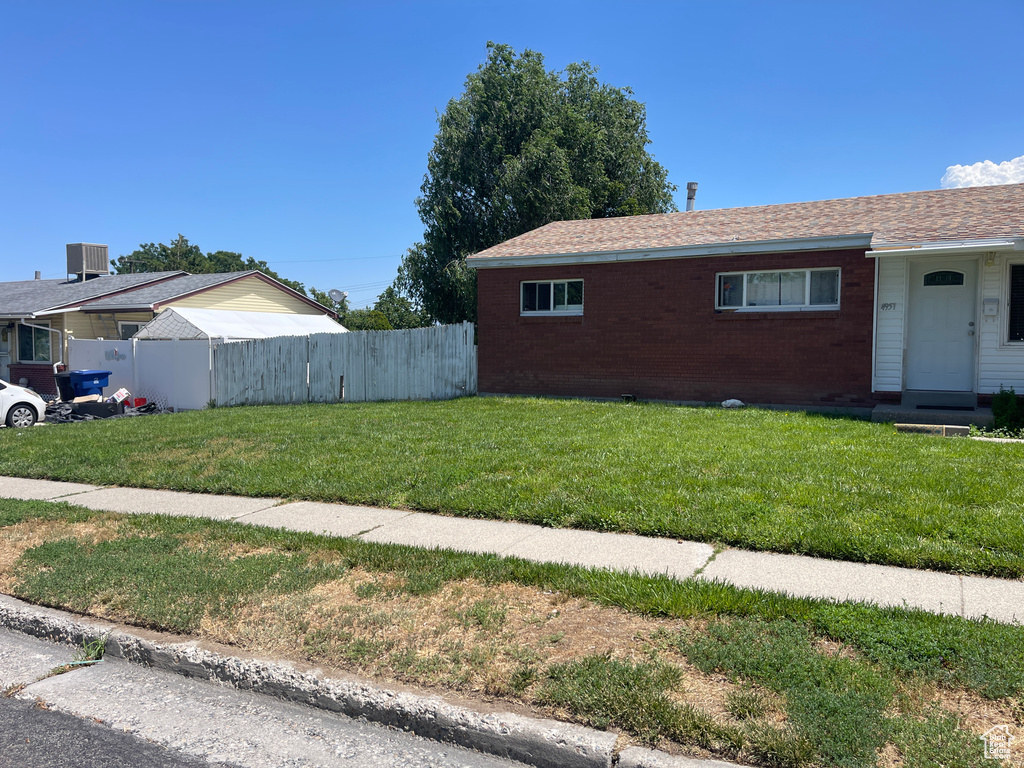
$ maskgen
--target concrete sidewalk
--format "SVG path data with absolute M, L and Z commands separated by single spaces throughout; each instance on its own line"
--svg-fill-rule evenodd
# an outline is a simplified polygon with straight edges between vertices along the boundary
M 64 501 L 93 509 L 126 513 L 157 513 L 228 520 L 246 524 L 357 538 L 366 541 L 519 557 L 523 559 L 650 574 L 663 574 L 679 580 L 695 578 L 807 597 L 860 601 L 881 605 L 912 608 L 975 619 L 985 617 L 1003 623 L 1024 624 L 1024 582 L 819 559 L 808 557 L 728 549 L 716 555 L 708 544 L 622 534 L 544 528 L 520 523 L 449 517 L 410 511 L 307 502 L 282 503 L 279 499 L 235 497 L 0 477 L 0 498 Z

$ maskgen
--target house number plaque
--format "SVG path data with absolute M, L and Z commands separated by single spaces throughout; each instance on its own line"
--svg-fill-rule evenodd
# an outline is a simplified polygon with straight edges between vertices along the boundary
M 882 303 L 879 308 L 883 311 L 890 311 L 895 310 L 897 306 L 895 302 L 891 302 L 887 303 Z

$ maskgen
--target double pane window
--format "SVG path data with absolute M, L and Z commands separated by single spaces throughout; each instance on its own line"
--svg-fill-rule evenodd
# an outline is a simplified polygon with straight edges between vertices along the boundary
M 35 328 L 24 325 L 18 325 L 18 357 L 21 362 L 50 362 L 50 332 L 40 328 Z
M 721 309 L 766 308 L 839 307 L 839 269 L 815 269 L 808 270 L 774 271 L 718 274 L 716 307 Z
M 563 281 L 522 282 L 521 287 L 521 312 L 525 313 L 544 312 L 573 314 L 582 314 L 583 308 L 583 280 L 570 280 Z

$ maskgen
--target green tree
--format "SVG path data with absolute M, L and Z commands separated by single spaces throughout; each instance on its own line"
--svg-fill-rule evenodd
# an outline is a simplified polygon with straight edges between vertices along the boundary
M 411 299 L 401 293 L 393 284 L 387 288 L 378 298 L 374 306 L 374 310 L 378 311 L 386 317 L 393 328 L 398 329 L 420 328 L 432 325 L 432 322 L 426 313 L 416 307 Z
M 338 321 L 350 331 L 369 330 L 390 330 L 400 327 L 415 327 L 417 326 L 403 325 L 399 326 L 392 323 L 388 315 L 381 311 L 379 299 L 378 305 L 373 308 L 352 309 L 349 305 L 346 295 L 339 301 L 335 301 L 326 293 L 315 288 L 310 289 L 311 296 L 314 300 L 335 311 L 338 315 Z
M 347 297 L 343 297 L 340 302 L 333 300 L 328 293 L 320 290 L 314 287 L 310 287 L 310 297 L 315 301 L 337 313 L 339 317 L 339 321 L 346 315 L 349 310 Z
M 349 331 L 373 330 L 393 330 L 393 327 L 386 316 L 382 312 L 372 309 L 359 309 L 349 310 L 344 317 L 342 323 Z
M 417 207 L 425 228 L 424 241 L 410 248 L 403 260 L 397 283 L 420 302 L 425 312 L 442 323 L 476 318 L 475 271 L 466 266 L 465 257 L 554 220 L 610 217 L 676 211 L 666 170 L 647 152 L 646 110 L 628 88 L 617 88 L 598 81 L 595 68 L 587 62 L 571 64 L 562 71 L 547 71 L 541 54 L 527 49 L 520 56 L 509 46 L 489 43 L 487 61 L 467 77 L 463 95 L 450 101 L 440 120 Z
M 192 274 L 222 273 L 257 270 L 304 295 L 308 294 L 303 284 L 284 278 L 270 268 L 265 261 L 245 258 L 240 253 L 221 251 L 204 254 L 201 249 L 179 233 L 178 237 L 168 245 L 161 243 L 140 244 L 139 249 L 110 261 L 116 274 L 121 274 L 183 270 Z

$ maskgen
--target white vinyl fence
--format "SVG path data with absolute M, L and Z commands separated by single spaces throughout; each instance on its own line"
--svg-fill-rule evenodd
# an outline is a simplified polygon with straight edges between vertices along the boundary
M 223 344 L 213 348 L 214 398 L 219 406 L 319 402 L 353 402 L 414 399 L 437 400 L 475 394 L 477 389 L 477 357 L 472 323 L 393 331 L 370 331 L 250 340 Z
M 109 395 L 124 386 L 134 397 L 144 398 L 163 407 L 178 410 L 200 409 L 206 407 L 212 396 L 212 356 L 215 342 L 203 340 L 89 340 L 71 338 L 68 342 L 68 370 L 109 370 L 111 374 L 105 393 Z

